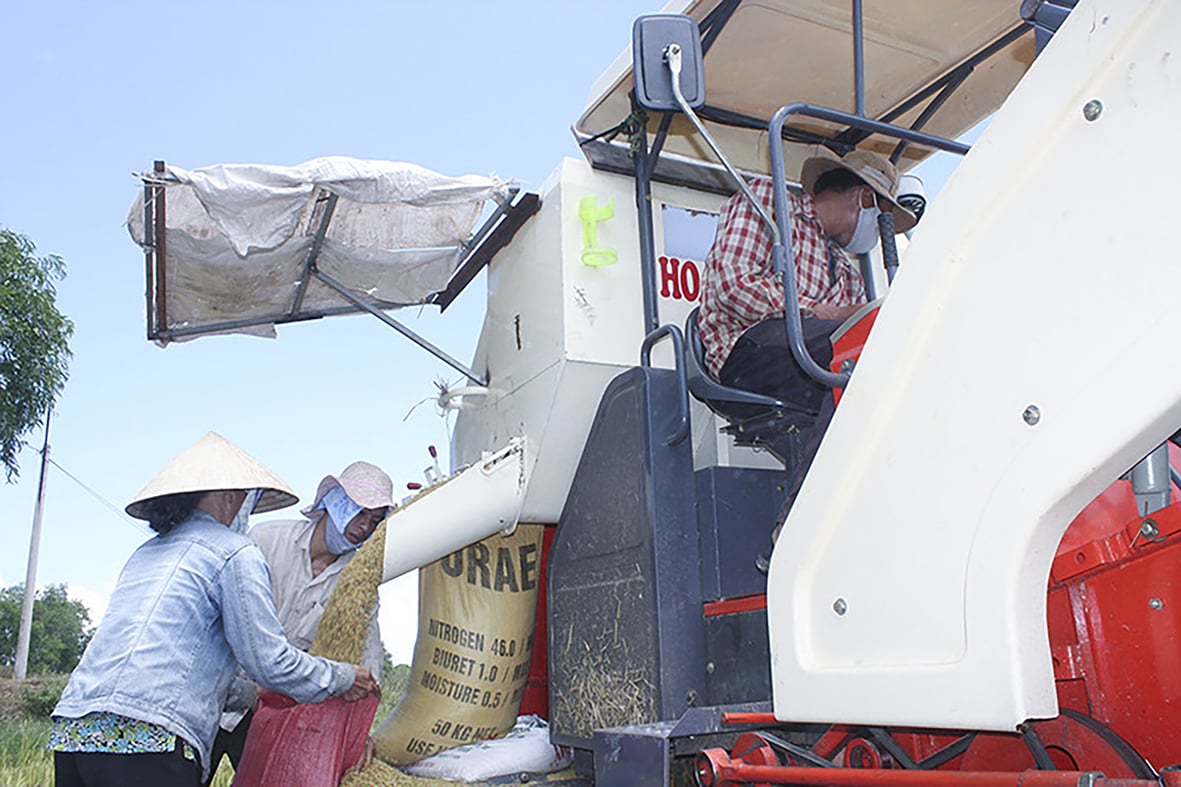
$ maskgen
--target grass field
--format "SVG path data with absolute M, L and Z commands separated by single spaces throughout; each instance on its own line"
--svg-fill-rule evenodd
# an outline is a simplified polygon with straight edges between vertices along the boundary
M 0 783 L 9 787 L 47 787 L 53 784 L 52 756 L 45 748 L 50 728 L 49 719 L 14 719 L 5 717 L 0 719 Z

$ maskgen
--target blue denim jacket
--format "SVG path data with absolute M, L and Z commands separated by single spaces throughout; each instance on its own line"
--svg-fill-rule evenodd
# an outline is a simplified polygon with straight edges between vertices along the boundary
M 274 610 L 268 569 L 260 549 L 248 538 L 236 533 L 199 510 L 167 534 L 154 537 L 137 549 L 125 565 L 100 625 L 68 683 L 52 715 L 74 718 L 96 711 L 107 711 L 156 724 L 186 739 L 200 751 L 203 768 L 207 769 L 226 690 L 238 664 L 259 684 L 303 702 L 317 702 L 350 689 L 356 676 L 352 666 L 309 655 L 288 644 Z

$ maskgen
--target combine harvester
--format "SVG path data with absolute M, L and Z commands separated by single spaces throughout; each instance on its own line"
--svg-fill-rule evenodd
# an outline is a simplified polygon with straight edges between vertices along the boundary
M 1166 361 L 1169 338 L 1181 332 L 1181 273 L 1162 254 L 1173 223 L 1168 184 L 1181 181 L 1181 157 L 1147 151 L 1149 140 L 1181 125 L 1181 6 L 1159 0 L 947 0 L 903 3 L 809 0 L 692 0 L 635 24 L 633 50 L 606 73 L 575 130 L 587 161 L 565 160 L 535 196 L 477 183 L 471 198 L 499 205 L 480 231 L 419 245 L 451 248 L 441 276 L 397 297 L 376 280 L 383 265 L 333 277 L 316 255 L 335 249 L 331 208 L 304 222 L 300 262 L 267 309 L 221 314 L 201 330 L 235 330 L 363 308 L 402 329 L 385 311 L 411 302 L 446 306 L 487 265 L 487 315 L 472 368 L 441 356 L 468 379 L 438 397 L 456 416 L 453 469 L 507 467 L 494 515 L 472 519 L 472 493 L 439 489 L 405 513 L 433 523 L 437 541 L 413 557 L 419 566 L 519 522 L 546 525 L 547 577 L 534 639 L 534 680 L 546 675 L 549 695 L 524 699 L 548 716 L 553 743 L 574 747 L 576 772 L 600 785 L 668 784 L 694 775 L 703 784 L 1179 785 L 1181 757 L 1181 519 L 1168 443 L 1181 426 L 1181 374 Z M 901 266 L 889 230 L 881 254 L 861 260 L 874 303 L 841 330 L 832 369 L 820 369 L 796 341 L 799 362 L 840 393 L 838 411 L 774 550 L 768 578 L 755 571 L 754 556 L 766 547 L 807 412 L 719 385 L 702 371 L 693 313 L 716 215 L 740 172 L 771 175 L 781 191 L 816 147 L 879 150 L 907 171 L 935 151 L 968 154 L 919 223 Z M 194 320 L 169 323 L 165 272 L 148 231 L 151 338 L 182 338 Z M 164 168 L 147 189 L 145 227 L 168 227 L 151 209 L 180 175 Z M 993 116 L 972 152 L 956 138 Z M 318 182 L 321 206 L 338 199 L 330 178 Z M 387 563 L 387 577 L 416 567 Z M 775 248 L 790 272 L 790 249 Z

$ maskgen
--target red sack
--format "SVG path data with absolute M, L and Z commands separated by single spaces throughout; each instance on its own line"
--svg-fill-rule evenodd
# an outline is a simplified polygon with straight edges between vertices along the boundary
M 359 701 L 347 702 L 335 697 L 317 704 L 302 704 L 280 693 L 261 690 L 233 784 L 248 787 L 337 787 L 346 771 L 360 759 L 381 697 L 375 693 Z

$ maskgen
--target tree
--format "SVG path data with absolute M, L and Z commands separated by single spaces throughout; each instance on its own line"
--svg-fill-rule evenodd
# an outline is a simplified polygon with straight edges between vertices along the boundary
M 380 679 L 382 694 L 373 722 L 373 730 L 377 729 L 385 720 L 389 714 L 400 702 L 409 684 L 410 667 L 404 664 L 394 665 L 390 653 L 383 648 L 383 662 Z
M 54 283 L 65 275 L 64 261 L 56 255 L 38 257 L 33 243 L 26 237 L 7 229 L 0 229 L 0 457 L 9 483 L 19 475 L 18 454 L 26 444 L 25 436 L 46 416 L 67 381 L 70 353 L 68 342 L 73 333 L 73 323 L 56 309 Z
M 88 610 L 82 602 L 68 598 L 66 584 L 46 586 L 35 594 L 30 638 L 28 674 L 62 673 L 71 671 L 77 664 L 93 633 Z M 15 660 L 23 592 L 23 585 L 14 585 L 0 591 L 0 665 L 11 666 Z

